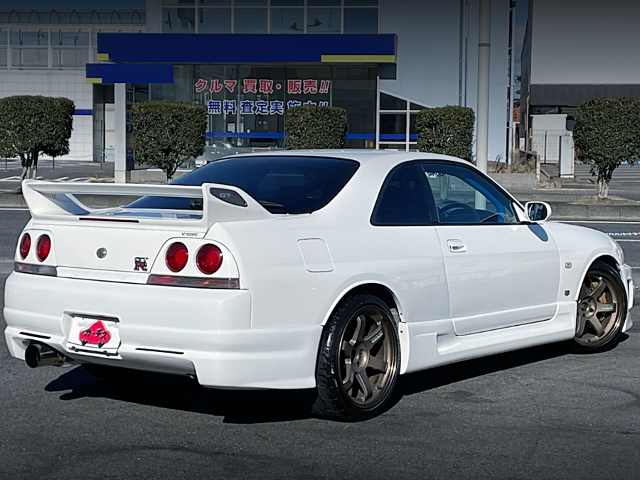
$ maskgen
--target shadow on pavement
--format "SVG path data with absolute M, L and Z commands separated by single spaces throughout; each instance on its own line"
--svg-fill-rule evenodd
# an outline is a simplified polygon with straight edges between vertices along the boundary
M 44 390 L 51 392 L 69 391 L 61 395 L 59 399 L 67 401 L 86 397 L 107 398 L 126 402 L 225 417 L 223 422 L 241 424 L 268 423 L 306 419 L 311 418 L 310 411 L 316 390 L 259 390 L 247 391 L 211 389 L 200 386 L 196 380 L 184 377 L 113 368 L 104 369 L 79 366 L 49 383 Z M 403 396 L 416 394 L 473 378 L 567 355 L 571 352 L 569 342 L 563 342 L 520 350 L 461 362 L 401 376 L 398 381 L 397 393 L 388 408 L 392 408 Z M 623 333 L 619 341 L 624 342 L 629 336 Z M 89 369 L 101 375 L 90 373 Z
M 221 390 L 202 387 L 194 380 L 184 377 L 113 368 L 107 378 L 100 378 L 91 373 L 83 366 L 79 366 L 49 383 L 44 390 L 51 392 L 71 391 L 61 394 L 60 399 L 68 401 L 86 397 L 107 398 L 127 402 L 225 417 L 223 422 L 243 424 L 288 421 L 310 418 L 310 406 L 313 399 L 314 390 L 255 390 L 251 391 Z

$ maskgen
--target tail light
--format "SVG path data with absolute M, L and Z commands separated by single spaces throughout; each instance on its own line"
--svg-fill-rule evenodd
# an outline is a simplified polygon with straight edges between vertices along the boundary
M 186 266 L 189 256 L 187 247 L 183 243 L 177 242 L 171 245 L 167 250 L 166 255 L 166 264 L 169 269 L 173 272 L 179 272 Z
M 29 234 L 25 233 L 22 238 L 20 244 L 19 249 L 21 258 L 24 260 L 28 254 L 30 250 L 31 246 L 31 238 Z
M 50 252 L 51 248 L 51 241 L 49 235 L 44 234 L 39 237 L 36 248 L 36 254 L 39 261 L 43 262 L 48 256 Z
M 199 249 L 196 259 L 196 263 L 200 271 L 205 274 L 210 275 L 216 272 L 221 266 L 223 259 L 222 251 L 216 246 L 212 244 L 207 244 Z

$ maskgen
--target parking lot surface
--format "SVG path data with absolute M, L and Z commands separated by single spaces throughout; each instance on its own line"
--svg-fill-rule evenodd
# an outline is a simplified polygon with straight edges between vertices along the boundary
M 205 389 L 189 378 L 144 374 L 127 374 L 116 380 L 99 379 L 81 367 L 29 369 L 25 364 L 10 357 L 4 342 L 0 342 L 0 478 L 101 479 L 177 478 L 318 479 L 638 479 L 640 464 L 640 320 L 615 349 L 596 355 L 574 355 L 562 344 L 534 348 L 461 363 L 401 377 L 402 398 L 386 414 L 365 423 L 345 424 L 309 418 L 306 408 L 310 392 L 228 391 Z M 0 209 L 0 288 L 10 272 L 17 237 L 30 215 L 22 209 Z M 640 229 L 639 223 L 584 223 L 620 239 L 628 262 L 640 274 Z M 0 317 L 0 331 L 6 323 Z M 637 319 L 638 307 L 631 314 Z

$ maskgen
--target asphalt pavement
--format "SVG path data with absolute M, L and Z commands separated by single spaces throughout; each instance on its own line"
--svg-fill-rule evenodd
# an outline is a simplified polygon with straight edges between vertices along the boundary
M 549 345 L 451 365 L 401 377 L 399 388 L 403 396 L 387 413 L 364 423 L 344 424 L 310 418 L 306 410 L 310 392 L 224 391 L 203 388 L 187 378 L 147 374 L 131 374 L 112 382 L 93 376 L 82 367 L 29 369 L 24 363 L 10 357 L 4 342 L 0 341 L 0 479 L 165 479 L 188 478 L 253 479 L 488 479 L 497 480 L 594 479 L 637 480 L 640 464 L 640 321 L 614 350 L 596 355 L 571 355 L 564 344 Z M 19 233 L 30 217 L 26 210 L 0 209 L 0 288 L 9 272 Z M 583 224 L 619 236 L 629 264 L 640 272 L 640 253 L 633 232 L 640 232 L 640 223 L 587 223 Z M 0 330 L 4 330 L 4 319 L 0 318 Z M 631 313 L 637 318 L 638 306 Z

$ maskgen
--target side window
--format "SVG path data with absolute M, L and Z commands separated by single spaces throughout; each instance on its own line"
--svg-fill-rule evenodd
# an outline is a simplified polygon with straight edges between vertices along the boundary
M 398 167 L 391 172 L 384 183 L 373 211 L 371 224 L 381 226 L 407 226 L 426 225 L 432 223 L 427 201 L 428 195 L 428 186 L 423 173 L 418 164 L 412 163 Z
M 477 224 L 482 223 L 497 224 L 508 224 L 519 223 L 514 212 L 511 199 L 480 174 L 472 169 L 462 166 L 438 163 L 423 163 L 422 167 L 431 189 L 437 209 L 439 222 L 443 224 Z

